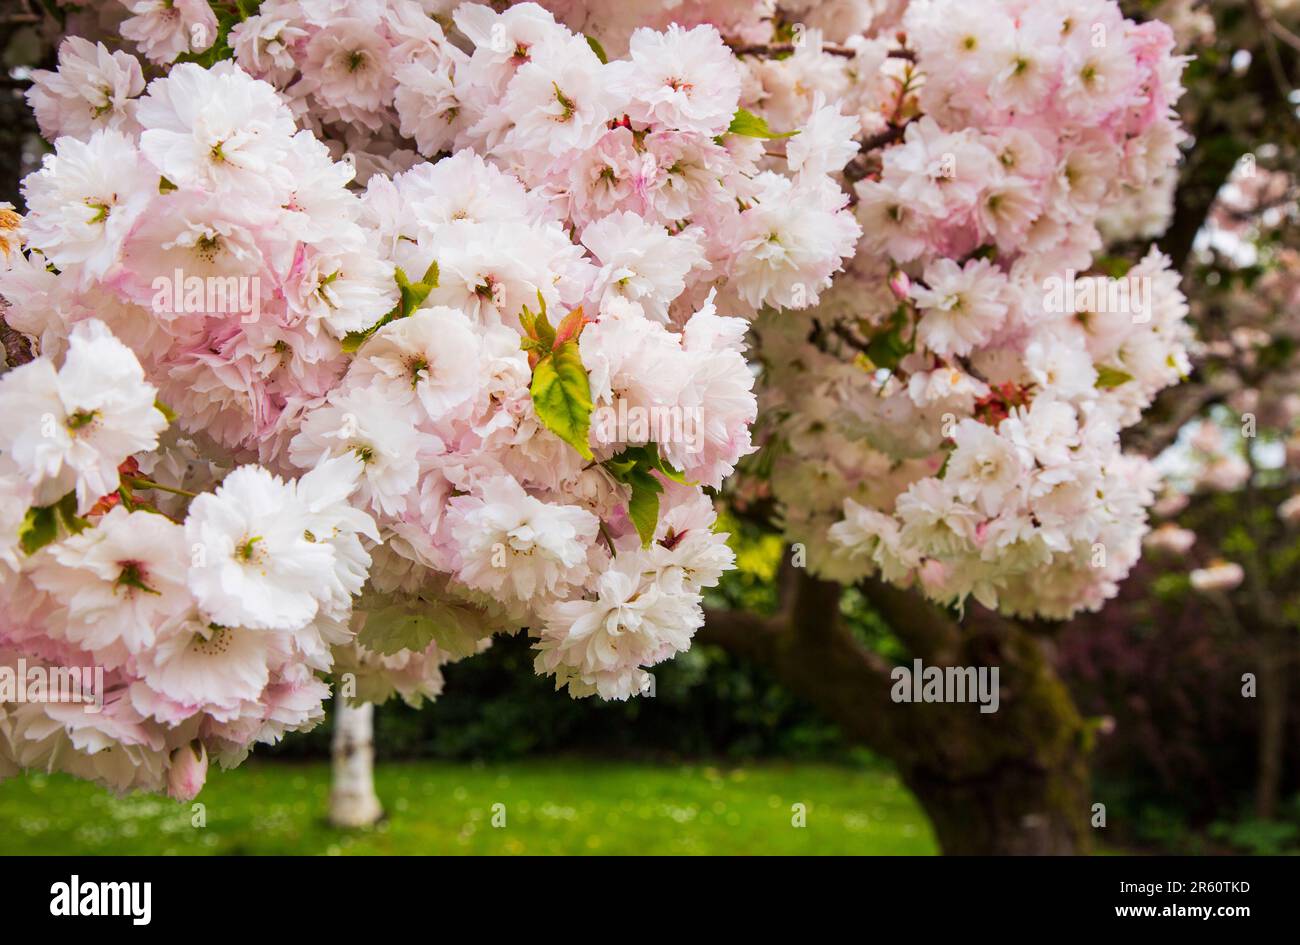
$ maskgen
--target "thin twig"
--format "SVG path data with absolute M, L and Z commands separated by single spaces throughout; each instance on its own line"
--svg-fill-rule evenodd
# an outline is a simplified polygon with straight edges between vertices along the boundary
M 132 489 L 157 490 L 189 498 L 197 498 L 197 493 L 170 486 L 164 485 L 142 477 L 125 477 L 125 481 Z
M 599 520 L 599 535 L 605 542 L 609 549 L 611 556 L 617 557 L 617 552 L 612 538 L 603 520 Z
M 1275 22 L 1270 12 L 1264 8 L 1262 0 L 1250 0 L 1250 6 L 1264 33 L 1263 41 L 1269 66 L 1284 101 L 1288 103 L 1296 87 L 1287 74 L 1277 47 L 1277 34 L 1274 29 Z M 1287 111 L 1293 119 L 1300 121 L 1294 108 L 1287 107 Z
M 1260 0 L 1251 0 L 1252 10 L 1268 32 L 1295 50 L 1300 51 L 1300 37 L 1276 20 L 1271 11 L 1264 7 Z
M 791 55 L 804 44 L 784 43 L 765 44 L 757 43 L 745 43 L 727 40 L 727 44 L 737 56 L 748 55 L 769 58 Z M 858 52 L 854 49 L 843 45 L 822 43 L 819 50 L 827 54 L 843 58 L 854 58 Z M 897 49 L 888 51 L 887 57 L 915 61 L 915 52 L 905 49 Z
M 855 350 L 863 353 L 867 353 L 869 345 L 866 341 L 855 336 L 848 326 L 841 322 L 835 322 L 832 327 L 832 331 L 834 335 L 850 347 Z
M 865 153 L 879 149 L 902 140 L 905 135 L 907 124 L 893 125 L 874 135 L 861 141 L 861 152 Z

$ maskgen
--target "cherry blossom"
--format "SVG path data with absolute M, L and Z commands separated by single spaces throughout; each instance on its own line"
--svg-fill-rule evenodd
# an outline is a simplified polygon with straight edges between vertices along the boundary
M 65 704 L 0 704 L 0 771 L 37 767 L 189 799 L 210 771 L 320 720 L 331 692 L 362 700 L 435 698 L 447 663 L 479 653 L 497 633 L 527 632 L 536 648 L 535 668 L 573 696 L 625 699 L 648 691 L 654 666 L 689 648 L 703 620 L 703 595 L 734 564 L 713 503 L 761 491 L 816 573 L 848 584 L 874 573 L 944 603 L 1055 617 L 1102 605 L 1139 558 L 1158 476 L 1147 459 L 1123 452 L 1119 434 L 1187 370 L 1186 301 L 1159 251 L 1122 273 L 1096 265 L 1104 233 L 1146 237 L 1162 216 L 1183 135 L 1173 114 L 1183 62 L 1164 23 L 1127 21 L 1113 0 L 917 0 L 907 4 L 795 3 L 804 28 L 793 42 L 766 1 L 431 3 L 420 0 L 269 0 L 219 20 L 201 0 L 128 0 L 105 43 L 67 37 L 56 70 L 35 75 L 29 99 L 53 151 L 24 183 L 26 213 L 8 225 L 0 294 L 35 357 L 0 377 L 0 660 L 106 669 L 100 713 Z

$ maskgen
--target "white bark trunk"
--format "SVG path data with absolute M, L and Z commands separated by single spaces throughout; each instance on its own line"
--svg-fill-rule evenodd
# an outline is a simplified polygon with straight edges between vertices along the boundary
M 374 789 L 373 774 L 373 708 L 372 704 L 350 705 L 344 698 L 336 698 L 335 703 L 334 728 L 332 742 L 332 786 L 330 800 L 330 820 L 334 825 L 342 827 L 362 827 L 375 823 L 382 814 L 382 808 Z

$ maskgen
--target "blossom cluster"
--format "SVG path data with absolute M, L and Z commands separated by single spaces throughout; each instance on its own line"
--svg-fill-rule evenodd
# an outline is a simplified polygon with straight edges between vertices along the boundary
M 1173 35 L 1161 22 L 1132 23 L 1108 0 L 970 3 L 938 0 L 909 3 L 901 15 L 876 17 L 833 63 L 812 69 L 814 49 L 763 62 L 764 88 L 793 122 L 850 81 L 872 152 L 854 160 L 856 208 L 864 231 L 858 254 L 805 323 L 766 317 L 757 324 L 766 376 L 761 398 L 770 484 L 791 539 L 808 545 L 812 568 L 846 582 L 872 572 L 957 606 L 970 597 L 1009 613 L 1061 618 L 1103 604 L 1138 559 L 1158 476 L 1146 460 L 1122 453 L 1119 437 L 1156 395 L 1188 371 L 1186 305 L 1166 259 L 1155 250 L 1128 271 L 1104 268 L 1102 226 L 1131 238 L 1150 234 L 1153 225 L 1142 213 L 1119 214 L 1139 194 L 1164 193 L 1183 136 L 1171 107 L 1181 92 Z M 866 58 L 879 64 L 870 83 L 854 79 Z
M 581 231 L 615 213 L 632 214 L 680 239 L 610 223 L 593 234 L 607 254 L 585 242 L 613 278 L 626 261 L 609 253 L 662 259 L 654 277 L 687 284 L 679 308 L 698 306 L 716 283 L 728 308 L 748 315 L 762 305 L 799 308 L 814 304 L 860 235 L 845 193 L 829 176 L 852 157 L 854 127 L 843 123 L 837 147 L 776 173 L 766 166 L 762 138 L 728 133 L 738 113 L 746 71 L 700 11 L 647 16 L 646 9 L 586 12 L 603 26 L 589 37 L 559 24 L 551 12 L 533 3 L 516 4 L 499 13 L 486 4 L 463 3 L 433 19 L 416 0 L 267 0 L 228 34 L 238 66 L 278 88 L 298 119 L 357 167 L 361 180 L 378 170 L 393 175 L 425 159 L 472 149 L 547 198 L 564 223 Z M 614 16 L 626 58 L 610 60 L 594 35 L 607 35 Z M 824 107 L 821 122 L 833 121 L 834 106 Z M 663 29 L 633 25 L 652 21 Z
M 6 319 L 36 354 L 0 378 L 0 488 L 6 496 L 0 559 L 0 651 L 6 661 L 104 668 L 103 712 L 52 702 L 0 705 L 0 765 L 65 769 L 115 786 L 194 793 L 209 757 L 235 765 L 252 746 L 316 723 L 333 679 L 354 699 L 436 696 L 444 663 L 479 651 L 494 633 L 527 628 L 537 643 L 537 667 L 574 695 L 624 699 L 650 688 L 649 668 L 688 647 L 702 621 L 701 594 L 733 563 L 709 496 L 751 450 L 755 376 L 744 355 L 748 319 L 759 306 L 811 306 L 857 241 L 859 228 L 823 157 L 761 170 L 765 132 L 739 104 L 743 68 L 712 26 L 633 31 L 626 58 L 613 60 L 531 3 L 505 11 L 468 3 L 437 20 L 417 1 L 268 0 L 211 40 L 230 55 L 202 64 L 178 36 L 207 36 L 200 6 L 135 4 L 119 25 L 124 44 L 65 39 L 57 71 L 38 73 L 28 97 L 54 150 L 22 186 L 27 207 L 0 279 Z M 365 156 L 389 137 L 412 146 L 385 166 Z
M 237 764 L 252 745 L 316 723 L 330 685 L 357 700 L 435 697 L 444 665 L 525 627 L 536 645 L 536 669 L 573 695 L 623 699 L 650 690 L 652 666 L 687 648 L 703 620 L 702 595 L 733 563 L 709 492 L 771 493 L 789 539 L 806 543 L 816 572 L 847 583 L 874 572 L 940 600 L 1057 617 L 1102 603 L 1137 558 L 1156 479 L 1149 463 L 1121 452 L 1119 432 L 1186 369 L 1186 307 L 1166 260 L 1156 251 L 1125 272 L 1100 257 L 1104 238 L 1148 236 L 1162 222 L 1182 134 L 1173 115 L 1182 64 L 1167 26 L 1127 21 L 1112 0 L 973 0 L 617 3 L 607 0 L 504 4 L 434 0 L 268 0 L 218 4 L 129 0 L 69 14 L 57 70 L 37 72 L 27 97 L 53 152 L 24 183 L 25 213 L 7 228 L 0 298 L 35 358 L 0 377 L 0 660 L 104 668 L 102 712 L 56 703 L 0 703 L 0 772 L 35 765 L 188 797 L 201 784 L 208 757 Z
M 99 320 L 88 316 L 72 326 L 60 367 L 46 356 L 15 368 L 1 378 L 0 481 L 5 497 L 0 662 L 12 670 L 22 664 L 98 668 L 102 689 L 91 694 L 99 710 L 51 699 L 0 708 L 0 754 L 21 767 L 56 767 L 121 788 L 166 786 L 174 758 L 184 776 L 192 742 L 230 764 L 240 759 L 253 741 L 271 741 L 321 719 L 328 687 L 316 674 L 330 668 L 330 644 L 345 641 L 353 596 L 360 591 L 370 559 L 359 539 L 379 537 L 369 516 L 347 504 L 361 465 L 352 458 L 322 465 L 293 482 L 248 465 L 231 471 L 213 491 L 195 496 L 184 518 L 142 497 L 155 483 L 147 476 L 178 479 L 199 460 L 184 444 L 161 442 L 168 421 L 136 356 Z
M 471 149 L 548 200 L 565 226 L 581 232 L 615 213 L 633 214 L 653 229 L 607 223 L 581 239 L 605 268 L 606 282 L 624 282 L 619 272 L 637 258 L 656 265 L 627 288 L 636 299 L 651 278 L 685 283 L 676 314 L 683 318 L 715 288 L 726 310 L 752 316 L 760 307 L 803 308 L 814 304 L 854 248 L 861 229 L 847 206 L 851 198 L 833 177 L 856 152 L 860 123 L 827 99 L 795 126 L 736 125 L 743 104 L 765 97 L 753 63 L 735 57 L 714 22 L 734 36 L 760 34 L 765 5 L 700 3 L 678 6 L 555 4 L 559 13 L 590 32 L 576 34 L 536 3 L 514 4 L 499 13 L 486 3 L 425 3 L 420 0 L 264 0 L 220 37 L 241 70 L 275 87 L 297 123 L 327 144 L 333 157 L 352 165 L 362 183 L 378 172 L 390 177 L 428 160 Z M 46 138 L 103 127 L 130 128 L 143 82 L 138 61 L 127 52 L 72 38 L 61 47 L 58 73 L 39 73 L 30 98 Z M 131 20 L 139 33 L 210 36 L 186 9 L 144 4 Z M 788 159 L 770 160 L 764 144 L 775 136 L 792 136 Z M 596 35 L 627 55 L 611 61 Z M 137 39 L 142 55 L 157 57 Z

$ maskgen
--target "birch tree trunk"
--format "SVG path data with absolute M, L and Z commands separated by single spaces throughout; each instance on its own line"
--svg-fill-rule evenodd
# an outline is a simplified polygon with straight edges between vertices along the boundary
M 340 697 L 335 700 L 334 728 L 332 742 L 332 786 L 330 800 L 330 822 L 338 827 L 361 827 L 373 824 L 382 816 L 382 807 L 374 790 L 373 771 L 373 704 L 352 705 Z

